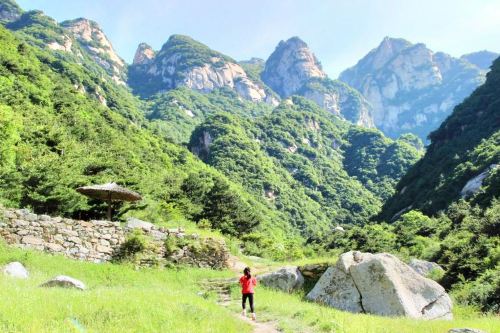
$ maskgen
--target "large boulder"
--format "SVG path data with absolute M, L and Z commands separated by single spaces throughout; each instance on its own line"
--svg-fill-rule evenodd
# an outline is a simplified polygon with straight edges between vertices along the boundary
M 428 277 L 429 273 L 431 273 L 431 271 L 437 271 L 444 272 L 443 268 L 436 263 L 423 260 L 415 259 L 411 259 L 408 265 L 419 274 L 425 277 Z
M 452 303 L 444 288 L 437 283 L 420 275 L 407 265 L 394 256 L 386 253 L 373 254 L 351 251 L 341 255 L 336 265 L 328 269 L 323 275 L 312 290 L 306 297 L 310 300 L 320 302 L 339 309 L 357 313 L 367 313 L 386 316 L 405 316 L 424 319 L 451 319 Z
M 295 266 L 290 266 L 288 267 L 284 267 L 274 272 L 264 274 L 257 277 L 262 285 L 275 289 L 281 290 L 286 292 L 290 292 L 299 288 L 304 284 L 304 279 L 299 269 Z
M 318 263 L 314 264 L 309 264 L 297 267 L 302 274 L 304 278 L 304 279 L 312 281 L 318 281 L 321 276 L 325 273 L 329 266 L 329 264 L 327 263 Z
M 26 279 L 30 276 L 26 268 L 19 262 L 11 262 L 4 267 L 3 271 L 5 275 L 15 278 Z
M 72 288 L 76 289 L 85 290 L 86 288 L 85 284 L 83 282 L 71 277 L 63 275 L 59 275 L 48 281 L 39 286 L 44 287 L 55 287 Z

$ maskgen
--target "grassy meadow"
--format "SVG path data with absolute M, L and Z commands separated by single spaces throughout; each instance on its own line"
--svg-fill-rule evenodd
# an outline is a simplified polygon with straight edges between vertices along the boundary
M 35 252 L 15 249 L 0 244 L 0 267 L 11 261 L 21 261 L 30 272 L 30 278 L 26 280 L 18 280 L 0 275 L 0 333 L 19 332 L 31 332 L 35 333 L 52 332 L 124 332 L 250 332 L 250 327 L 237 319 L 229 312 L 216 304 L 214 298 L 204 298 L 198 295 L 200 288 L 197 281 L 207 278 L 231 276 L 231 273 L 197 269 L 142 269 L 138 271 L 131 266 L 112 264 L 96 264 L 76 261 Z M 85 291 L 38 287 L 41 283 L 59 274 L 69 275 L 83 281 L 89 289 Z
M 99 264 L 76 261 L 57 256 L 13 248 L 0 243 L 0 266 L 12 261 L 21 261 L 31 273 L 28 280 L 19 280 L 0 275 L 0 333 L 21 332 L 207 332 L 240 333 L 251 332 L 251 326 L 239 320 L 239 291 L 236 285 L 232 290 L 233 302 L 228 309 L 216 304 L 216 295 L 211 293 L 201 295 L 200 281 L 209 278 L 222 278 L 235 276 L 233 272 L 196 269 L 146 269 L 136 270 L 133 266 L 107 263 Z M 401 318 L 388 318 L 366 315 L 355 315 L 304 301 L 301 294 L 287 294 L 258 287 L 256 305 L 259 320 L 275 322 L 277 327 L 284 332 L 399 333 L 445 333 L 451 327 L 472 327 L 482 329 L 489 333 L 500 332 L 500 317 L 482 315 L 472 309 L 456 307 L 454 321 L 420 321 Z M 44 281 L 58 274 L 69 275 L 86 283 L 88 290 L 84 291 L 37 287 Z M 276 266 L 266 262 L 268 268 Z

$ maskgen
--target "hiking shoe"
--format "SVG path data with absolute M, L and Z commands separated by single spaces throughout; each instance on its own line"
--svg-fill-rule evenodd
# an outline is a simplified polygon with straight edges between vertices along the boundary
M 243 317 L 246 317 L 247 313 L 246 314 L 246 310 L 243 310 L 241 314 Z
M 257 314 L 253 313 L 251 315 L 252 320 L 255 321 L 256 319 L 256 315 Z

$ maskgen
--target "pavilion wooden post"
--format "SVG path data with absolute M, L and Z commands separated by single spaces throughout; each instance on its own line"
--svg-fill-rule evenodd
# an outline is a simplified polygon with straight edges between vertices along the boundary
M 107 216 L 108 221 L 112 221 L 112 202 L 111 197 L 112 195 L 110 191 L 108 198 L 107 203 L 108 201 L 108 205 Z

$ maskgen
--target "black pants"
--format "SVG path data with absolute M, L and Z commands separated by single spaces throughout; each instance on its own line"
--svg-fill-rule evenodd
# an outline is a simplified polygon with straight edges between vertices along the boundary
M 250 306 L 251 313 L 254 313 L 254 294 L 252 293 L 245 293 L 243 294 L 242 295 L 242 308 L 245 309 L 246 307 L 246 302 L 247 298 L 248 298 Z

